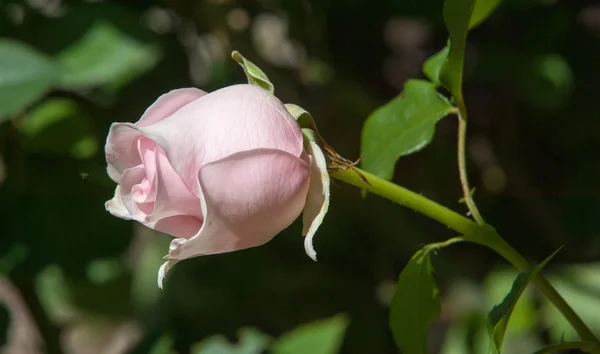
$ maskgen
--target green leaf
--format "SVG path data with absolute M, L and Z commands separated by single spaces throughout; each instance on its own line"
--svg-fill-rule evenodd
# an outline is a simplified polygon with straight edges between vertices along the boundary
M 574 86 L 574 74 L 568 62 L 562 56 L 555 54 L 547 54 L 532 58 L 530 62 L 526 63 L 523 72 L 519 77 L 519 86 L 521 95 L 535 108 L 550 112 L 556 110 L 566 103 L 573 90 Z
M 492 340 L 491 346 L 497 347 L 498 352 L 501 352 L 502 345 L 510 317 L 520 297 L 535 275 L 539 273 L 544 266 L 560 251 L 560 248 L 545 259 L 538 265 L 527 272 L 522 273 L 517 276 L 510 291 L 501 303 L 493 308 L 488 315 L 488 319 L 491 325 L 492 336 Z
M 583 352 L 588 353 L 597 353 L 600 349 L 596 343 L 589 341 L 571 341 L 567 342 L 562 342 L 558 344 L 548 346 L 534 352 L 534 354 L 548 354 L 562 352 L 568 349 L 579 349 Z
M 66 278 L 61 268 L 55 265 L 50 265 L 37 274 L 35 280 L 35 287 L 36 293 L 40 301 L 42 307 L 52 323 L 57 324 L 62 322 L 70 317 L 74 313 L 73 298 Z
M 243 68 L 248 80 L 248 83 L 261 87 L 271 93 L 274 93 L 274 86 L 270 81 L 267 76 L 260 68 L 250 61 L 244 57 L 237 51 L 233 51 L 231 55 L 233 59 L 237 61 Z
M 462 86 L 464 62 L 464 56 L 467 34 L 469 30 L 469 25 L 475 4 L 475 0 L 446 0 L 444 4 L 443 13 L 444 21 L 449 32 L 450 42 L 450 47 L 447 60 L 444 63 L 440 72 L 440 80 L 458 101 L 462 101 Z
M 259 354 L 264 352 L 271 339 L 270 337 L 255 329 L 249 328 L 243 328 L 238 332 L 239 340 L 238 344 L 232 344 L 222 335 L 213 336 L 199 343 L 194 344 L 191 349 L 191 354 Z
M 28 258 L 30 251 L 28 247 L 23 243 L 16 243 L 11 246 L 7 251 L 7 252 L 0 257 L 0 274 L 9 274 Z
M 98 151 L 98 141 L 94 134 L 91 120 L 81 109 L 76 101 L 62 98 L 53 98 L 43 102 L 30 111 L 20 122 L 19 129 L 26 138 L 27 148 L 31 151 L 53 154 L 66 154 L 79 159 L 91 158 Z
M 61 70 L 50 59 L 26 45 L 12 40 L 1 39 L 0 42 L 0 121 L 8 119 L 13 115 L 40 97 L 52 87 L 57 81 Z
M 386 179 L 392 179 L 394 166 L 399 157 L 419 151 L 427 145 L 433 137 L 435 125 L 440 119 L 452 112 L 454 108 L 447 99 L 436 91 L 436 85 L 430 82 L 422 80 L 408 80 L 405 84 L 403 93 L 375 111 L 368 117 L 363 128 L 361 141 L 363 154 L 362 165 L 364 169 Z
M 148 354 L 173 354 L 177 352 L 173 348 L 174 344 L 174 340 L 170 334 L 164 334 L 153 344 Z
M 499 4 L 501 0 L 476 0 L 475 6 L 472 13 L 469 24 L 469 28 L 474 28 L 482 22 L 488 17 L 489 17 Z
M 349 323 L 347 316 L 343 314 L 339 314 L 330 318 L 302 325 L 278 338 L 271 348 L 272 353 L 277 354 L 302 354 L 306 353 L 317 354 L 332 354 L 337 353 L 342 343 L 345 331 Z
M 168 249 L 170 241 L 168 238 L 156 237 L 148 237 L 138 251 L 138 259 L 132 271 L 132 281 L 131 288 L 134 305 L 140 309 L 147 311 L 153 307 L 160 298 L 161 292 L 156 283 L 157 282 L 156 275 L 160 267 L 164 262 L 163 257 L 166 249 Z
M 560 268 L 548 276 L 548 278 L 555 288 L 580 317 L 593 333 L 600 333 L 600 302 L 598 301 L 600 290 L 600 263 L 595 262 L 565 266 Z M 550 337 L 553 342 L 558 342 L 578 340 L 579 336 L 573 327 L 560 311 L 548 300 L 544 298 L 542 301 L 541 312 L 541 317 L 544 321 L 544 325 L 549 331 Z
M 400 273 L 395 293 L 392 300 L 390 314 L 390 326 L 397 345 L 406 354 L 427 354 L 427 339 L 430 325 L 440 316 L 441 307 L 438 288 L 433 275 L 433 268 L 431 262 L 431 253 L 440 248 L 464 240 L 459 237 L 444 242 L 427 245 L 415 253 L 406 266 Z
M 156 45 L 144 43 L 127 35 L 109 23 L 100 21 L 95 24 L 75 43 L 60 53 L 57 58 L 65 69 L 65 73 L 61 79 L 61 85 L 67 88 L 76 89 L 97 86 L 104 86 L 111 90 L 117 90 L 141 74 L 151 69 L 159 61 L 160 51 Z
M 441 50 L 426 60 L 423 66 L 423 71 L 426 76 L 433 82 L 437 84 L 441 82 L 439 77 L 441 69 L 445 61 L 448 56 L 449 50 L 449 44 Z

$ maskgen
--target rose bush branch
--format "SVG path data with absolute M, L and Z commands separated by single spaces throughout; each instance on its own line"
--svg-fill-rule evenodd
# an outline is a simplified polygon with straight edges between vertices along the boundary
M 483 245 L 492 249 L 504 258 L 520 271 L 525 272 L 530 270 L 531 265 L 490 226 L 485 224 L 479 224 L 421 195 L 362 170 L 353 167 L 342 171 L 331 172 L 331 177 L 385 198 L 407 207 L 430 217 L 463 235 L 464 240 Z M 575 329 L 582 340 L 599 343 L 595 336 L 587 326 L 542 274 L 536 274 L 532 280 L 542 294 L 556 306 Z M 369 182 L 365 182 L 364 177 Z
M 464 200 L 471 214 L 477 223 L 482 224 L 486 224 L 480 213 L 473 199 L 472 194 L 467 175 L 466 160 L 466 133 L 467 129 L 466 108 L 463 102 L 459 102 L 458 108 L 456 109 L 456 113 L 458 120 L 458 164 L 460 180 L 464 196 Z

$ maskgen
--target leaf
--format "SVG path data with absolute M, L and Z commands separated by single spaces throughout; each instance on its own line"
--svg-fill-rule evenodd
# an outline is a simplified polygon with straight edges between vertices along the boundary
M 152 346 L 148 354 L 173 354 L 177 352 L 173 349 L 174 341 L 170 334 L 165 334 L 160 337 L 156 341 Z
M 450 42 L 450 47 L 447 59 L 441 69 L 440 74 L 440 80 L 458 101 L 462 101 L 462 87 L 464 60 L 464 54 L 471 15 L 475 6 L 475 0 L 446 0 L 444 4 L 443 15 L 446 26 L 449 32 Z
M 436 85 L 430 82 L 422 80 L 408 80 L 405 85 L 403 94 L 398 96 L 372 113 L 367 119 L 363 128 L 361 141 L 363 154 L 362 165 L 364 169 L 388 180 L 392 178 L 395 162 L 402 156 L 416 152 L 428 145 L 433 136 L 435 125 L 440 119 L 452 112 L 454 108 L 447 99 L 436 91 Z
M 600 263 L 596 262 L 580 264 L 562 267 L 548 276 L 550 282 L 566 301 L 581 318 L 588 327 L 595 333 L 600 333 L 600 303 L 598 300 L 600 292 Z M 548 300 L 544 298 L 542 301 L 541 312 L 541 317 L 544 322 L 544 326 L 548 329 L 551 340 L 555 342 L 578 340 L 579 336 L 570 323 L 558 309 Z
M 342 343 L 343 337 L 349 322 L 347 316 L 343 314 L 338 315 L 322 320 L 302 325 L 292 331 L 285 333 L 275 341 L 271 348 L 272 353 L 277 354 L 302 354 L 306 353 L 317 354 L 332 354 L 337 353 Z
M 76 101 L 63 98 L 53 98 L 44 101 L 29 112 L 20 122 L 19 129 L 26 138 L 27 148 L 31 151 L 53 154 L 67 154 L 79 159 L 86 159 L 94 156 L 98 149 L 98 142 L 93 131 L 93 125 L 90 118 L 84 114 Z
M 433 82 L 437 84 L 440 83 L 439 74 L 440 76 L 440 71 L 448 55 L 449 51 L 449 45 L 446 45 L 443 49 L 436 53 L 426 60 L 423 66 L 423 71 L 426 76 Z
M 221 335 L 213 336 L 199 343 L 194 344 L 191 349 L 191 354 L 259 354 L 264 352 L 271 339 L 270 337 L 255 329 L 249 328 L 242 328 L 238 334 L 240 343 L 234 344 L 229 343 L 225 336 Z
M 472 13 L 469 24 L 469 28 L 474 28 L 482 22 L 493 13 L 493 12 L 499 4 L 501 0 L 476 0 L 475 6 Z
M 165 249 L 168 249 L 170 241 L 168 238 L 154 237 L 147 237 L 144 242 L 139 248 L 138 258 L 132 271 L 132 282 L 131 286 L 132 296 L 135 306 L 142 310 L 146 310 L 151 309 L 159 299 L 161 294 L 160 290 L 156 285 L 156 273 L 164 261 L 162 258 Z
M 519 77 L 519 90 L 523 98 L 532 106 L 537 109 L 549 112 L 554 111 L 563 106 L 573 92 L 574 84 L 574 74 L 572 69 L 567 60 L 558 54 L 547 54 L 535 57 L 526 62 L 524 69 Z
M 231 55 L 233 59 L 237 61 L 243 68 L 248 80 L 248 83 L 261 87 L 266 90 L 273 94 L 274 92 L 274 86 L 270 81 L 267 76 L 260 68 L 250 61 L 244 57 L 237 51 L 233 51 Z
M 535 275 L 539 273 L 544 266 L 560 251 L 560 248 L 545 259 L 539 264 L 527 272 L 522 273 L 517 276 L 510 291 L 501 303 L 493 308 L 488 315 L 488 319 L 491 325 L 492 337 L 493 340 L 491 344 L 501 353 L 502 345 L 510 317 L 520 297 Z
M 548 346 L 534 352 L 533 354 L 548 354 L 562 352 L 568 349 L 579 349 L 583 352 L 588 353 L 597 353 L 600 348 L 598 348 L 598 345 L 593 342 L 589 341 L 571 341 L 567 342 L 562 342 L 558 344 Z
M 444 242 L 427 245 L 415 253 L 406 266 L 400 273 L 395 293 L 392 300 L 390 314 L 390 326 L 396 343 L 403 353 L 412 354 L 427 354 L 427 339 L 430 326 L 440 315 L 441 307 L 438 288 L 433 275 L 433 269 L 430 256 L 432 252 L 440 248 L 463 240 L 460 236 Z
M 48 58 L 28 46 L 13 40 L 2 39 L 0 42 L 0 122 L 7 119 L 40 97 L 52 87 L 57 82 L 60 72 L 60 68 Z
M 144 43 L 123 33 L 115 26 L 106 22 L 99 21 L 90 28 L 76 43 L 62 51 L 57 58 L 65 69 L 65 73 L 61 79 L 61 85 L 67 88 L 76 89 L 97 86 L 104 86 L 115 91 L 141 74 L 151 69 L 159 61 L 160 51 L 156 45 Z

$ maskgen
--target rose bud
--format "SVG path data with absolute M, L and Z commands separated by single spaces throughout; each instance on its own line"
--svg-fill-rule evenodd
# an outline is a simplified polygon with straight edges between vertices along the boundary
M 178 261 L 196 256 L 229 252 L 262 245 L 288 226 L 304 211 L 303 218 L 306 250 L 313 259 L 317 256 L 312 247 L 312 238 L 327 211 L 329 196 L 329 183 L 324 156 L 317 143 L 303 138 L 302 128 L 275 96 L 259 87 L 250 85 L 235 85 L 209 93 L 193 88 L 173 90 L 157 99 L 136 123 L 115 123 L 111 126 L 105 148 L 109 176 L 117 185 L 114 198 L 106 203 L 106 209 L 116 217 L 135 220 L 152 229 L 174 236 L 165 263 L 158 272 L 159 288 L 167 271 Z

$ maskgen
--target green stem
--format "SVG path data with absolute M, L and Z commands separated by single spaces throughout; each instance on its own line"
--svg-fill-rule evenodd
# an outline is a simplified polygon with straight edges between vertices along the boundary
M 423 196 L 362 170 L 355 168 L 349 168 L 343 171 L 331 172 L 332 177 L 405 206 L 432 218 L 463 235 L 465 240 L 487 246 L 495 251 L 522 272 L 528 271 L 531 267 L 529 263 L 496 232 L 493 227 L 485 224 L 479 224 Z M 591 331 L 561 296 L 541 274 L 537 274 L 532 281 L 543 294 L 556 306 L 575 329 L 582 340 L 600 343 Z
M 466 147 L 466 131 L 467 127 L 466 112 L 466 108 L 463 101 L 461 99 L 458 103 L 458 111 L 456 112 L 458 117 L 458 160 L 459 174 L 465 202 L 475 221 L 480 224 L 486 224 L 480 213 L 472 197 L 467 175 L 465 145 Z

